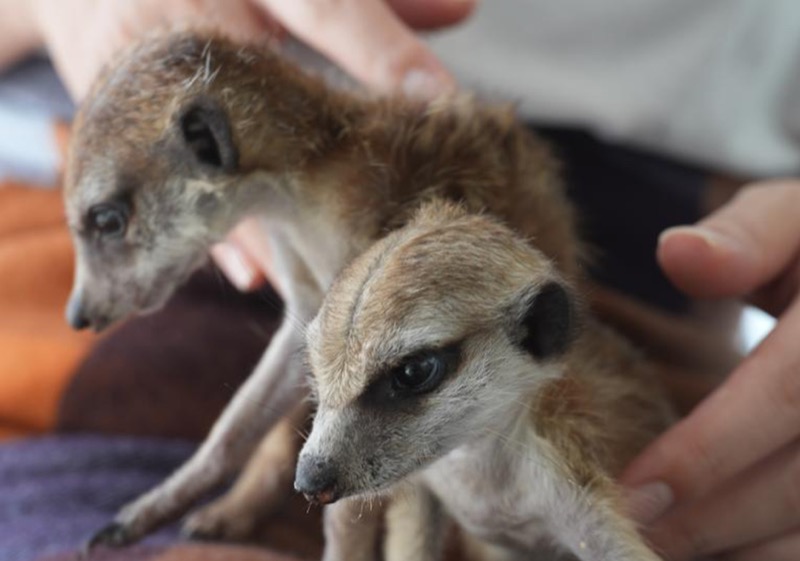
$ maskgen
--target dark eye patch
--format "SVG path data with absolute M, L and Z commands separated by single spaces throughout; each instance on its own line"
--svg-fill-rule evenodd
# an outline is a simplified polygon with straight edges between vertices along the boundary
M 396 392 L 406 392 L 416 394 L 426 393 L 436 388 L 448 370 L 448 359 L 440 352 L 426 352 L 417 356 L 406 359 L 399 365 L 391 370 L 389 374 L 393 388 Z
M 395 365 L 390 367 L 383 373 L 370 385 L 362 396 L 364 403 L 382 404 L 406 401 L 430 393 L 437 389 L 446 378 L 458 369 L 461 356 L 460 345 L 454 344 L 442 348 L 421 350 L 405 357 Z

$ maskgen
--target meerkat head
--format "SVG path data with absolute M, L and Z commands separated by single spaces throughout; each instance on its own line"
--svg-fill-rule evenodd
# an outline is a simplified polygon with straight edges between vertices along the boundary
M 319 313 L 308 329 L 308 354 L 319 405 L 312 431 L 300 455 L 295 486 L 311 500 L 326 503 L 349 495 L 380 492 L 416 470 L 435 461 L 461 445 L 492 432 L 506 430 L 525 405 L 525 397 L 541 383 L 561 373 L 560 361 L 575 334 L 576 314 L 570 289 L 546 257 L 489 217 L 466 214 L 451 206 L 433 204 L 423 209 L 409 225 L 378 242 L 345 269 L 327 295 Z
M 105 70 L 81 107 L 74 126 L 64 192 L 68 220 L 76 247 L 76 277 L 67 315 L 74 328 L 93 326 L 96 330 L 131 313 L 160 307 L 182 281 L 205 260 L 207 246 L 223 237 L 242 215 L 253 210 L 253 196 L 266 185 L 277 185 L 282 174 L 295 163 L 300 141 L 291 134 L 307 116 L 291 104 L 307 105 L 306 78 L 265 49 L 242 47 L 222 38 L 188 33 L 152 37 L 123 55 Z

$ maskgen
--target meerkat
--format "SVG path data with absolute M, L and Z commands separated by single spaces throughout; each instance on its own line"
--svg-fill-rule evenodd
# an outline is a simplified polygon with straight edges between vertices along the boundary
M 581 247 L 575 232 L 573 212 L 560 184 L 557 165 L 546 146 L 519 123 L 511 107 L 483 104 L 461 95 L 426 103 L 398 98 L 375 99 L 332 89 L 265 47 L 240 45 L 212 33 L 183 31 L 153 36 L 126 52 L 101 74 L 76 116 L 64 189 L 67 218 L 76 246 L 75 281 L 66 312 L 73 327 L 101 329 L 131 314 L 157 309 L 206 258 L 208 248 L 246 216 L 260 217 L 272 248 L 276 284 L 285 301 L 284 321 L 254 371 L 237 393 L 194 456 L 163 483 L 121 510 L 112 523 L 91 539 L 90 544 L 121 545 L 136 541 L 157 527 L 184 515 L 198 500 L 244 466 L 270 428 L 308 395 L 303 361 L 304 325 L 314 317 L 328 288 L 347 263 L 392 230 L 402 227 L 425 201 L 442 198 L 497 217 L 524 238 L 532 240 L 565 279 L 581 283 Z M 187 524 L 192 530 L 227 533 L 221 520 L 232 513 L 228 505 L 202 512 Z M 272 440 L 300 449 L 284 432 Z M 255 454 L 255 462 L 274 453 Z
M 389 505 L 385 560 L 438 560 L 447 516 L 452 517 L 463 530 L 497 549 L 488 559 L 552 559 L 532 556 L 549 543 L 583 561 L 654 561 L 659 558 L 647 548 L 624 511 L 612 478 L 671 420 L 670 408 L 647 363 L 626 341 L 588 315 L 570 283 L 548 257 L 492 217 L 467 212 L 458 205 L 434 201 L 423 206 L 411 223 L 383 238 L 349 264 L 329 290 L 307 333 L 307 350 L 314 380 L 317 409 L 311 433 L 300 454 L 295 486 L 313 502 L 327 503 L 326 559 L 370 558 L 354 552 L 373 552 L 376 517 L 356 497 L 375 497 L 399 487 L 400 498 Z

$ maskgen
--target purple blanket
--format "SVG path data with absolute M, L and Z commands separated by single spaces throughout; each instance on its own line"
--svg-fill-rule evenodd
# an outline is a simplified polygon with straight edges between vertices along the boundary
M 83 436 L 57 436 L 11 442 L 0 445 L 0 561 L 30 561 L 44 555 L 74 550 L 93 532 L 109 522 L 119 507 L 160 482 L 189 456 L 195 445 L 186 441 L 146 438 Z M 150 538 L 147 543 L 161 543 L 175 537 L 177 530 L 173 527 Z

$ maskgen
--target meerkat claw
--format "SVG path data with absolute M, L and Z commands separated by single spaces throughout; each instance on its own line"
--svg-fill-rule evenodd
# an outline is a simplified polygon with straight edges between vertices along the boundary
M 99 546 L 114 548 L 118 548 L 123 547 L 132 543 L 133 539 L 126 527 L 118 522 L 112 522 L 95 533 L 84 545 L 81 550 L 81 559 L 88 559 L 92 552 Z

